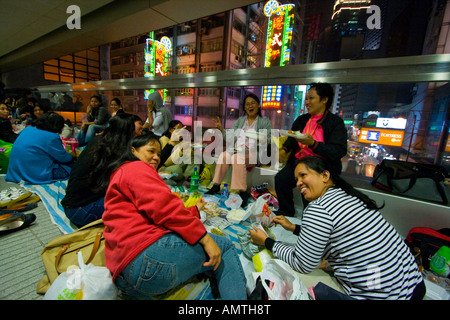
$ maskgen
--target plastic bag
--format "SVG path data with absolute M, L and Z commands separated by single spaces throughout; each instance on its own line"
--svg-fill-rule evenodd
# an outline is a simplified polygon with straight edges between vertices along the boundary
M 273 217 L 276 215 L 272 213 L 268 206 L 266 202 L 268 200 L 264 197 L 259 197 L 255 202 L 251 204 L 247 210 L 245 217 L 249 217 L 252 221 L 259 222 L 269 227 L 273 224 L 272 221 Z
M 299 277 L 288 264 L 281 260 L 273 259 L 266 262 L 260 275 L 262 284 L 266 291 L 270 300 L 311 300 L 312 298 L 309 294 L 307 289 L 304 285 Z M 265 283 L 267 279 L 269 283 Z
M 81 250 L 78 254 L 78 263 L 80 268 L 75 267 L 72 269 L 62 273 L 56 278 L 44 296 L 44 300 L 113 300 L 117 298 L 117 289 L 112 280 L 110 272 L 106 267 L 99 267 L 95 266 L 91 263 L 86 265 L 82 257 L 82 253 Z
M 231 193 L 226 201 L 224 202 L 227 207 L 231 209 L 239 209 L 243 201 L 241 197 L 237 194 L 233 193 Z

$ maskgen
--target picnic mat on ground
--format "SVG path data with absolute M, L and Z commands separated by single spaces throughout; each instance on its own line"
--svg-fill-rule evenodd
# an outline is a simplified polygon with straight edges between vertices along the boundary
M 50 216 L 52 223 L 56 225 L 60 229 L 63 234 L 67 234 L 79 229 L 72 224 L 65 214 L 64 209 L 61 204 L 61 200 L 65 197 L 65 189 L 67 185 L 68 180 L 62 180 L 49 184 L 34 185 L 26 183 L 22 181 L 21 184 L 22 187 L 39 195 L 43 204 Z
M 65 189 L 69 180 L 63 180 L 50 184 L 34 185 L 23 182 L 19 183 L 22 187 L 39 195 L 43 204 L 50 216 L 52 223 L 56 225 L 65 235 L 79 229 L 72 224 L 65 214 L 64 209 L 61 204 L 61 200 L 65 197 Z M 214 299 L 211 292 L 210 283 L 209 279 L 202 277 L 196 277 L 171 290 L 156 299 L 163 300 L 209 300 Z M 236 248 L 238 255 L 242 254 L 241 246 L 237 234 L 250 228 L 251 224 L 247 221 L 243 221 L 239 224 L 233 224 L 221 230 L 232 242 Z

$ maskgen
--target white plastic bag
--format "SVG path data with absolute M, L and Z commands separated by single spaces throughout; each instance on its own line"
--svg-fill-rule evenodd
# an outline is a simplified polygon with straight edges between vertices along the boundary
M 77 253 L 79 268 L 74 265 L 74 269 L 61 273 L 52 284 L 44 296 L 44 300 L 113 300 L 117 298 L 117 289 L 112 280 L 110 272 L 106 267 L 99 267 L 95 266 L 91 263 L 87 265 L 84 262 L 81 251 Z
M 224 202 L 227 207 L 233 210 L 234 209 L 239 209 L 243 201 L 241 197 L 237 194 L 233 193 L 231 193 L 226 201 Z
M 260 196 L 255 202 L 250 205 L 244 217 L 244 219 L 250 218 L 250 220 L 255 222 L 259 222 L 269 227 L 273 225 L 272 220 L 275 215 L 275 214 L 271 212 L 267 204 L 266 203 L 268 199 L 264 197 Z
M 312 299 L 309 294 L 307 289 L 304 285 L 299 277 L 289 265 L 283 261 L 278 259 L 271 259 L 266 262 L 260 275 L 262 284 L 266 291 L 270 300 L 310 300 Z M 269 286 L 266 282 L 266 280 L 270 281 Z

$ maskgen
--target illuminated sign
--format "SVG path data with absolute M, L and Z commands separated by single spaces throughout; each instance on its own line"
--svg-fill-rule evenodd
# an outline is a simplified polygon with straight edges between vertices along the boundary
M 144 66 L 144 76 L 147 77 L 162 76 L 166 76 L 169 62 L 168 59 L 168 54 L 172 48 L 171 40 L 167 37 L 162 37 L 160 41 L 153 40 L 154 32 L 150 32 L 150 38 L 146 38 L 146 46 L 144 50 L 145 65 Z M 144 90 L 145 99 L 148 99 L 148 96 L 155 90 Z M 163 89 L 162 92 L 163 102 L 167 94 L 167 90 Z
M 404 135 L 404 131 L 394 130 L 390 130 L 370 128 L 361 128 L 359 138 L 359 142 L 366 143 L 372 143 L 393 146 L 402 146 Z
M 284 66 L 288 64 L 290 59 L 294 17 L 293 8 L 296 6 L 292 4 L 280 5 L 277 1 L 271 0 L 266 3 L 264 7 L 264 14 L 269 18 L 266 42 L 266 46 L 264 67 L 279 66 Z M 282 86 L 263 86 L 262 107 L 280 108 L 281 104 L 281 99 L 283 88 Z
M 407 120 L 406 119 L 398 118 L 399 119 L 393 118 L 378 118 L 377 121 L 376 126 L 377 128 L 396 129 L 404 130 L 406 127 Z
M 447 140 L 446 149 L 445 147 L 445 152 L 450 152 L 450 134 Z
M 333 14 L 331 19 L 333 20 L 335 16 L 340 14 L 343 10 L 357 11 L 358 10 L 366 10 L 370 8 L 370 1 L 366 1 L 358 0 L 357 1 L 353 0 L 337 0 L 335 3 L 333 10 Z M 339 9 L 336 7 L 340 7 Z

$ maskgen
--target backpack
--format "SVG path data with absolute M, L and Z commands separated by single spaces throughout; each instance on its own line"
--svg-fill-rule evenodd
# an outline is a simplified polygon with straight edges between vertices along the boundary
M 406 237 L 405 242 L 408 246 L 416 259 L 416 262 L 419 266 L 420 270 L 430 270 L 430 261 L 434 254 L 443 246 L 450 247 L 450 228 L 446 228 L 435 230 L 430 228 L 422 227 L 417 227 L 411 229 Z
M 105 226 L 100 218 L 99 219 L 69 234 L 66 234 L 49 241 L 42 251 L 41 256 L 47 274 L 38 283 L 36 292 L 39 294 L 45 294 L 52 284 L 60 274 L 66 271 L 72 266 L 78 266 L 78 259 L 77 252 L 81 251 L 86 260 L 85 265 L 91 263 L 96 266 L 101 267 L 105 267 L 105 254 L 104 256 L 105 243 L 103 233 Z

